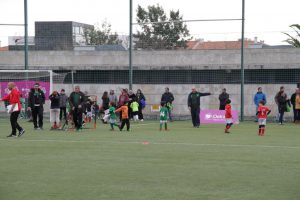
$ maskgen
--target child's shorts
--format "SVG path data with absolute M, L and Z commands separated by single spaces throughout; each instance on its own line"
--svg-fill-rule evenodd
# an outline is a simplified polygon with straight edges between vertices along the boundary
M 110 116 L 110 114 L 106 114 L 105 116 L 104 114 L 103 121 L 106 122 L 109 120 Z
M 160 120 L 160 123 L 167 123 L 167 120 Z
M 86 117 L 92 118 L 91 117 L 93 116 L 92 112 L 87 112 Z
M 112 124 L 116 123 L 116 119 L 114 119 L 110 118 L 109 121 L 110 124 Z
M 140 114 L 138 113 L 140 112 L 136 111 L 131 113 L 134 115 L 132 116 L 136 115 Z
M 266 125 L 266 119 L 264 118 L 259 118 L 258 121 L 259 125 Z
M 232 123 L 233 119 L 232 121 L 232 118 L 226 118 L 225 120 L 226 124 L 228 124 Z

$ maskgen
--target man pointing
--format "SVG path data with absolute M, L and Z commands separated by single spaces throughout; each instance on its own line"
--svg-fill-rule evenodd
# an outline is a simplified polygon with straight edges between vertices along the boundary
M 205 96 L 207 96 L 211 94 L 212 93 L 201 93 L 196 90 L 196 88 L 192 88 L 192 92 L 189 94 L 188 99 L 188 106 L 191 112 L 192 119 L 193 125 L 195 128 L 199 128 L 200 124 L 200 120 L 199 116 L 200 112 L 200 97 Z

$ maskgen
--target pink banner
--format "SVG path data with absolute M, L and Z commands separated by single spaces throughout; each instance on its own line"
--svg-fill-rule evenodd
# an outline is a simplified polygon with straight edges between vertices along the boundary
M 18 89 L 21 93 L 23 98 L 28 98 L 28 94 L 29 94 L 31 88 L 33 88 L 36 81 L 16 81 L 13 83 L 15 83 Z M 40 85 L 40 89 L 44 91 L 46 100 L 48 100 L 50 87 L 50 82 L 40 82 L 42 81 L 38 82 Z M 2 97 L 8 94 L 9 94 L 10 91 L 7 88 L 7 86 L 8 82 L 1 82 L 0 85 L 1 91 L 1 95 Z
M 200 123 L 203 124 L 225 124 L 225 111 L 223 110 L 201 110 L 200 113 Z M 239 123 L 238 112 L 234 110 L 232 110 L 232 117 L 234 125 Z

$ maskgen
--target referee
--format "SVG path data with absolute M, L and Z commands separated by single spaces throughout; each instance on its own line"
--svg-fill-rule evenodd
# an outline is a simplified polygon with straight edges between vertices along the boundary
M 25 132 L 25 130 L 18 124 L 17 120 L 21 110 L 20 95 L 20 94 L 16 87 L 15 83 L 11 82 L 8 83 L 8 88 L 10 92 L 9 94 L 1 99 L 1 101 L 8 101 L 10 105 L 9 104 L 9 108 L 8 112 L 10 113 L 10 119 L 12 131 L 11 134 L 6 137 L 17 137 L 16 133 L 17 129 L 19 132 L 18 137 L 22 136 Z

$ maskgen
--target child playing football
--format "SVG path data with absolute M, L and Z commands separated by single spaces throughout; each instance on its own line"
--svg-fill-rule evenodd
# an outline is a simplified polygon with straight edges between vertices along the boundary
M 258 135 L 260 136 L 264 136 L 265 132 L 265 128 L 266 124 L 267 115 L 269 115 L 271 111 L 268 107 L 265 106 L 265 100 L 264 102 L 263 100 L 259 102 L 259 105 L 258 110 L 256 114 L 258 116 L 259 130 Z
M 230 133 L 229 130 L 231 127 L 233 123 L 232 124 L 232 119 L 231 104 L 230 106 L 231 100 L 229 99 L 226 100 L 225 113 L 225 120 L 226 122 L 225 133 Z
M 162 129 L 164 123 L 164 126 L 166 131 L 168 130 L 167 125 L 168 111 L 168 107 L 167 109 L 166 104 L 165 102 L 161 102 L 160 115 L 160 132 Z
M 130 105 L 131 109 L 132 109 L 132 113 L 134 121 L 140 120 L 139 119 L 138 115 L 139 113 L 139 103 L 135 100 L 133 100 Z
M 126 103 L 115 111 L 116 112 L 121 112 L 121 126 L 119 128 L 121 132 L 123 128 L 124 128 L 124 127 L 126 123 L 127 129 L 128 132 L 130 129 L 130 123 L 128 113 L 128 102 L 124 102 Z
M 112 131 L 114 131 L 114 126 L 115 126 L 119 127 L 118 126 L 116 123 L 116 119 L 115 108 L 115 104 L 114 102 L 110 102 L 109 105 L 109 114 L 110 116 L 109 121 L 111 128 Z

